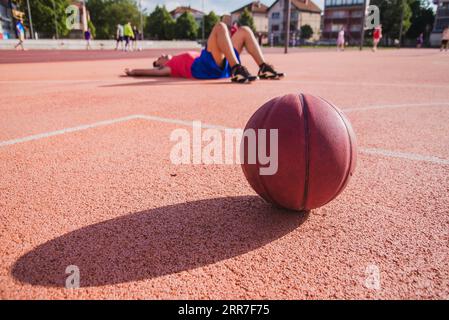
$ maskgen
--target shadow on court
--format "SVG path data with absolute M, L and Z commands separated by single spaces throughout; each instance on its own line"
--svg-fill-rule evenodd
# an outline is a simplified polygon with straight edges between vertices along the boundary
M 67 266 L 74 265 L 79 266 L 81 287 L 86 287 L 108 285 L 153 278 L 199 267 L 244 254 L 263 246 L 285 235 L 299 227 L 308 218 L 308 213 L 291 212 L 276 208 L 256 196 L 239 196 L 196 201 L 166 206 L 135 213 L 82 228 L 42 244 L 20 258 L 15 264 L 12 271 L 13 276 L 21 282 L 48 287 L 63 287 L 67 276 L 65 272 Z

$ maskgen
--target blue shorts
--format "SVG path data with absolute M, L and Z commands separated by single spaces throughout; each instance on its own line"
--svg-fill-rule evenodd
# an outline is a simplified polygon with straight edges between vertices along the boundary
M 202 50 L 200 57 L 196 58 L 193 63 L 191 67 L 192 77 L 199 79 L 214 79 L 229 78 L 231 74 L 231 68 L 227 60 L 224 59 L 222 67 L 217 65 L 211 53 L 206 48 Z M 238 51 L 234 48 L 235 53 L 240 64 L 240 57 Z

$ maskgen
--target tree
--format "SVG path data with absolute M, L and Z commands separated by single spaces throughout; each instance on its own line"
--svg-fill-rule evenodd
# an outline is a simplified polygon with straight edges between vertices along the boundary
M 434 23 L 435 15 L 429 1 L 427 0 L 413 0 L 410 4 L 411 9 L 412 13 L 411 20 L 411 25 L 406 34 L 406 37 L 410 39 L 416 39 L 423 32 L 427 37 L 426 33 L 430 32 Z
M 145 32 L 151 37 L 155 38 L 159 40 L 172 40 L 174 37 L 175 21 L 167 10 L 165 6 L 157 6 L 154 10 L 147 18 L 147 22 Z
M 130 22 L 134 25 L 139 25 L 140 21 L 140 13 L 135 0 L 89 0 L 86 4 L 92 21 L 96 28 L 97 37 L 100 39 L 106 39 L 115 38 L 117 24 L 123 24 Z
M 253 16 L 247 8 L 245 8 L 243 12 L 240 16 L 238 20 L 239 25 L 244 26 L 248 26 L 254 33 L 256 32 L 256 28 L 255 28 Z
M 213 12 L 215 11 L 211 11 L 209 14 L 205 15 L 203 21 L 204 21 L 205 31 L 205 35 L 206 39 L 208 38 L 213 28 L 220 20 L 220 18 Z M 200 30 L 202 27 L 201 25 Z
M 88 27 L 90 31 L 92 38 L 96 39 L 96 28 L 90 19 L 87 23 L 88 25 Z
M 193 40 L 197 38 L 198 32 L 198 26 L 193 15 L 192 14 L 188 12 L 184 12 L 176 21 L 175 33 L 175 37 L 178 39 L 186 39 Z
M 380 12 L 380 21 L 382 25 L 382 33 L 384 37 L 387 41 L 394 39 L 399 39 L 400 28 L 402 11 L 404 7 L 403 24 L 403 34 L 405 34 L 410 27 L 411 23 L 410 21 L 411 17 L 411 11 L 409 3 L 415 0 L 371 0 L 370 4 L 379 6 Z
M 304 39 L 308 40 L 309 39 L 313 36 L 313 30 L 311 26 L 307 24 L 306 24 L 302 26 L 301 25 L 300 30 L 301 38 Z
M 66 16 L 65 9 L 71 4 L 69 0 L 35 0 L 29 1 L 32 17 L 34 31 L 37 32 L 42 36 L 52 37 L 56 35 L 56 29 L 57 27 L 57 32 L 60 37 L 66 36 L 69 32 L 66 25 Z M 22 12 L 28 12 L 26 1 L 21 0 L 14 1 Z M 29 26 L 28 16 L 27 14 L 24 23 Z M 56 27 L 55 24 L 55 19 L 56 21 Z

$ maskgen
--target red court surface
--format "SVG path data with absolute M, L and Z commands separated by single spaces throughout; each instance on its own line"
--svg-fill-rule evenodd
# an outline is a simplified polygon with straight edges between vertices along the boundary
M 296 51 L 286 56 L 271 50 L 266 58 L 289 75 L 283 80 L 240 85 L 226 81 L 201 81 L 174 79 L 138 79 L 119 77 L 124 67 L 147 67 L 157 52 L 148 52 L 112 59 L 110 53 L 79 61 L 45 62 L 54 52 L 25 53 L 32 63 L 20 57 L 0 65 L 0 298 L 65 299 L 105 298 L 116 299 L 230 299 L 387 299 L 449 299 L 449 55 L 435 50 L 338 51 Z M 169 156 L 173 144 L 169 134 L 178 127 L 191 130 L 190 121 L 201 120 L 204 124 L 241 128 L 258 107 L 275 96 L 300 92 L 321 96 L 342 108 L 351 121 L 357 135 L 359 148 L 357 169 L 346 190 L 334 201 L 305 215 L 277 209 L 259 199 L 246 181 L 239 165 L 173 165 Z M 66 268 L 71 265 L 79 267 L 81 289 L 65 289 Z M 378 272 L 379 286 L 368 285 L 374 270 Z M 252 71 L 257 70 L 247 54 L 242 58 Z

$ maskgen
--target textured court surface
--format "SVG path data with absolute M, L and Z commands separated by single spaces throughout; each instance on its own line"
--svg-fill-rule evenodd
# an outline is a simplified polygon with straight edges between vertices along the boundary
M 266 57 L 289 75 L 285 80 L 236 85 L 223 81 L 202 82 L 173 79 L 134 79 L 118 77 L 125 67 L 147 67 L 156 52 L 145 52 L 114 60 L 108 54 L 99 52 L 94 59 L 61 59 L 82 61 L 38 62 L 51 60 L 58 52 L 39 52 L 28 59 L 1 52 L 0 81 L 0 298 L 113 298 L 167 299 L 240 298 L 309 299 L 314 298 L 401 298 L 449 299 L 449 55 L 433 50 L 409 50 L 369 52 L 302 51 L 285 56 L 272 50 Z M 356 173 L 344 193 L 328 205 L 304 215 L 278 210 L 260 200 L 248 185 L 238 165 L 172 165 L 169 156 L 173 143 L 168 139 L 173 129 L 184 128 L 193 120 L 228 127 L 242 127 L 257 108 L 270 98 L 290 92 L 307 92 L 324 97 L 343 109 L 351 120 L 357 135 L 360 151 Z M 81 289 L 65 289 L 66 269 L 69 264 L 79 266 Z M 376 268 L 380 273 L 380 288 L 366 286 L 366 279 Z M 255 71 L 248 55 L 242 58 Z

